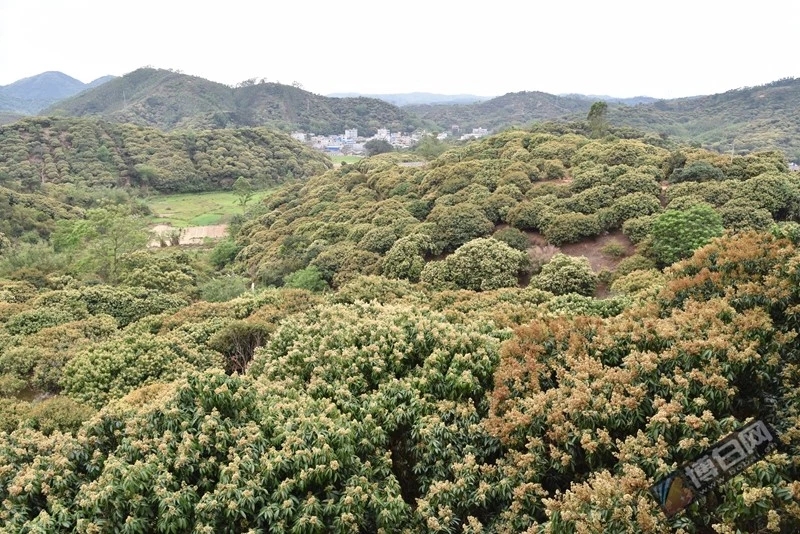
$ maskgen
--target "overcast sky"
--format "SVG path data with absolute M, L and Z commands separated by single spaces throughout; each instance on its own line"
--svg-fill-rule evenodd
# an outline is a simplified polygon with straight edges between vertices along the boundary
M 121 75 L 143 66 L 170 68 L 231 85 L 254 76 L 288 84 L 298 80 L 309 91 L 321 94 L 336 92 L 387 93 L 421 91 L 444 93 L 467 93 L 490 96 L 525 90 L 565 93 L 605 94 L 622 97 L 644 95 L 667 98 L 720 92 L 800 75 L 795 28 L 800 12 L 800 2 L 763 0 L 746 4 L 727 1 L 551 1 L 329 0 L 195 1 L 173 0 L 118 2 L 111 0 L 0 0 L 0 86 L 47 70 L 58 70 L 86 82 L 107 74 Z

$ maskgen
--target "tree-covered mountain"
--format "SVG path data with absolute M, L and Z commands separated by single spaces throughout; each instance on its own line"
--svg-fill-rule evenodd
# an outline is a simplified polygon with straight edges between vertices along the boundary
M 695 143 L 714 150 L 739 153 L 757 150 L 783 150 L 791 160 L 800 160 L 800 79 L 789 78 L 760 86 L 737 89 L 713 95 L 659 101 L 648 105 L 630 106 L 610 106 L 608 116 L 609 123 L 666 134 Z
M 49 71 L 37 75 L 22 79 L 5 86 L 0 86 L 0 111 L 14 112 L 24 115 L 35 114 L 56 102 L 77 94 L 87 89 L 100 86 L 114 78 L 113 76 L 105 76 L 88 83 L 84 83 L 63 73 L 55 71 Z
M 27 118 L 0 128 L 0 205 L 5 205 L 0 231 L 15 240 L 26 234 L 46 238 L 61 215 L 70 213 L 68 206 L 91 207 L 102 197 L 124 192 L 192 192 L 230 189 L 238 177 L 242 176 L 258 187 L 272 186 L 294 178 L 304 178 L 323 172 L 333 165 L 326 156 L 299 143 L 283 133 L 257 128 L 165 132 L 157 129 L 129 124 L 119 124 L 84 118 Z
M 419 120 L 409 113 L 381 100 L 365 98 L 330 98 L 314 94 L 297 87 L 273 83 L 257 83 L 253 80 L 233 88 L 222 84 L 168 70 L 142 68 L 77 96 L 60 102 L 43 112 L 47 114 L 73 116 L 97 116 L 113 122 L 127 122 L 166 129 L 185 128 L 205 128 L 270 126 L 286 130 L 296 129 L 319 134 L 342 133 L 345 128 L 357 128 L 361 134 L 372 135 L 379 128 L 408 131 L 419 125 Z
M 603 101 L 608 103 L 625 104 L 623 105 L 633 106 L 641 104 L 650 104 L 662 100 L 657 98 L 645 96 L 623 97 L 615 97 L 607 95 L 587 95 L 575 93 L 571 93 L 569 94 L 561 94 L 558 96 L 569 98 L 576 98 L 589 101 L 592 103 L 599 101 Z
M 386 101 L 392 104 L 399 106 L 434 104 L 467 104 L 489 100 L 491 97 L 466 94 L 459 94 L 455 95 L 421 92 L 413 92 L 409 93 L 375 94 L 349 93 L 334 93 L 326 96 L 338 98 L 349 98 L 358 97 L 375 98 Z
M 783 150 L 791 160 L 800 160 L 800 79 L 783 79 L 766 85 L 732 90 L 719 94 L 667 100 L 639 99 L 608 99 L 608 120 L 611 125 L 633 127 L 640 131 L 647 131 L 667 135 L 717 151 L 743 153 L 761 150 Z M 421 118 L 432 122 L 442 129 L 448 129 L 456 123 L 463 132 L 478 127 L 497 129 L 539 121 L 555 119 L 575 120 L 585 118 L 593 102 L 605 98 L 580 95 L 558 96 L 535 92 L 510 93 L 481 103 L 451 106 L 445 105 L 408 106 L 403 109 L 417 113 Z
M 541 92 L 539 91 L 510 93 L 479 103 L 455 105 L 408 105 L 403 109 L 416 113 L 420 118 L 434 123 L 444 129 L 448 129 L 453 125 L 458 125 L 462 131 L 468 132 L 473 128 L 499 129 L 516 125 L 526 125 L 532 122 L 551 120 L 588 112 L 591 102 L 578 98 L 562 97 Z
M 167 132 L 143 126 L 111 123 L 94 119 L 60 118 L 29 118 L 0 128 L 0 184 L 20 190 L 31 191 L 48 184 L 70 184 L 107 187 L 142 187 L 165 193 L 212 190 L 224 188 L 241 176 L 264 186 L 277 184 L 289 177 L 307 177 L 320 173 L 332 165 L 327 157 L 302 145 L 284 134 L 262 128 Z

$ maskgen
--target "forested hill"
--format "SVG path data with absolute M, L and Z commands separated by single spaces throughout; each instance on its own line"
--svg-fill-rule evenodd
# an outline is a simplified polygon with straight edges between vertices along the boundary
M 762 150 L 783 150 L 791 160 L 800 160 L 800 79 L 784 79 L 761 86 L 733 90 L 719 94 L 658 101 L 634 105 L 625 105 L 617 101 L 609 100 L 608 120 L 611 125 L 633 127 L 639 130 L 669 135 L 717 151 L 743 153 Z M 592 103 L 591 99 L 578 95 L 557 96 L 538 92 L 512 93 L 477 104 L 408 106 L 403 109 L 417 113 L 421 119 L 430 121 L 447 130 L 456 123 L 463 132 L 469 132 L 472 128 L 481 127 L 495 130 L 550 119 L 584 119 Z
M 724 152 L 738 152 L 771 149 L 782 149 L 792 161 L 800 159 L 800 79 L 784 79 L 766 85 L 733 90 L 713 95 L 660 101 L 652 104 L 632 107 L 620 106 L 610 107 L 609 120 L 612 124 L 631 126 L 640 129 L 662 133 L 701 144 L 705 147 Z
M 577 114 L 585 115 L 591 106 L 591 102 L 581 98 L 563 97 L 541 92 L 534 91 L 511 93 L 486 101 L 472 104 L 452 105 L 441 104 L 433 105 L 412 105 L 403 108 L 417 114 L 421 119 L 430 121 L 443 128 L 449 129 L 452 125 L 459 125 L 462 131 L 470 132 L 472 128 L 482 127 L 492 129 L 498 129 L 514 125 L 524 125 L 537 121 L 556 119 Z
M 60 102 L 46 110 L 44 114 L 75 116 L 98 116 L 113 122 L 126 122 L 157 127 L 163 129 L 188 128 L 206 128 L 270 126 L 286 130 L 298 129 L 319 134 L 341 133 L 346 128 L 357 128 L 361 134 L 373 135 L 377 128 L 408 131 L 419 125 L 418 118 L 382 100 L 366 98 L 330 98 L 314 94 L 297 87 L 273 83 L 244 83 L 234 88 L 201 78 L 167 70 L 142 68 L 75 97 Z
M 92 119 L 60 118 L 30 118 L 0 128 L 0 185 L 22 191 L 34 191 L 47 184 L 75 184 L 87 186 L 130 186 L 151 189 L 161 192 L 182 192 L 212 190 L 231 185 L 240 175 L 262 186 L 277 184 L 289 177 L 307 177 L 322 172 L 332 165 L 330 160 L 322 154 L 306 147 L 284 134 L 261 128 L 165 132 L 152 128 L 128 124 L 116 124 Z
M 87 89 L 99 86 L 114 78 L 110 76 L 106 76 L 88 83 L 84 83 L 61 72 L 49 71 L 37 75 L 22 79 L 5 86 L 0 86 L 0 111 L 17 113 L 23 115 L 36 113 L 60 100 L 73 96 Z

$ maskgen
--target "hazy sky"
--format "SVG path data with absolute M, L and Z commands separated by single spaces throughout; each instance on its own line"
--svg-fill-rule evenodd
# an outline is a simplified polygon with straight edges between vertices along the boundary
M 750 3 L 695 0 L 648 1 L 547 1 L 333 0 L 225 1 L 143 0 L 122 3 L 112 0 L 0 0 L 0 86 L 48 70 L 58 70 L 86 82 L 106 74 L 121 75 L 146 65 L 174 69 L 231 85 L 254 76 L 284 83 L 298 81 L 315 93 L 345 92 L 380 93 L 421 91 L 497 95 L 526 89 L 554 93 L 576 92 L 617 96 L 646 95 L 665 98 L 714 93 L 800 75 L 794 26 L 800 14 L 800 2 L 764 0 Z

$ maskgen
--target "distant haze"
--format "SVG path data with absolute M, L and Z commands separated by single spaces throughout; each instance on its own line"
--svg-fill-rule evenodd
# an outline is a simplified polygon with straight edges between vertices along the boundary
M 46 71 L 62 71 L 86 83 L 107 74 L 120 75 L 146 65 L 174 69 L 230 85 L 254 77 L 285 83 L 300 82 L 305 89 L 320 94 L 347 92 L 393 94 L 420 91 L 443 94 L 501 95 L 518 91 L 668 98 L 716 93 L 800 74 L 791 22 L 799 19 L 800 3 L 768 0 L 745 6 L 718 1 L 686 1 L 643 3 L 638 1 L 516 2 L 501 0 L 470 8 L 461 1 L 410 0 L 390 4 L 359 0 L 342 3 L 308 0 L 301 2 L 257 2 L 238 0 L 207 4 L 185 0 L 120 3 L 95 0 L 1 0 L 0 5 L 0 86 Z

